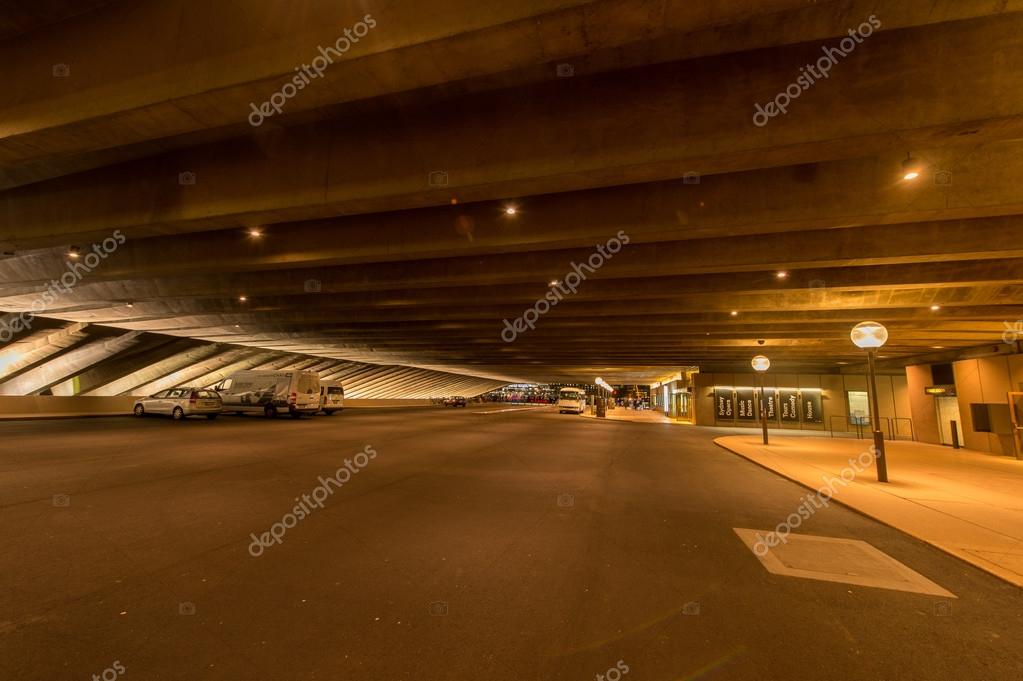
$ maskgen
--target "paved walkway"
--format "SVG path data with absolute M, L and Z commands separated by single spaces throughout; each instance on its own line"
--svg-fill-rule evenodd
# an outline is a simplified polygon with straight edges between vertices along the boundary
M 675 424 L 681 423 L 664 415 L 664 413 L 656 410 L 633 410 L 620 407 L 606 412 L 606 419 L 610 420 L 625 421 L 630 421 L 644 423 L 656 423 Z M 589 418 L 597 418 L 590 407 L 582 415 Z
M 835 484 L 835 500 L 924 541 L 1019 586 L 1023 586 L 1023 462 L 968 450 L 956 451 L 946 447 L 908 442 L 887 443 L 889 484 L 877 483 L 874 466 L 858 471 L 849 485 Z M 796 438 L 772 437 L 770 446 L 763 446 L 758 435 L 721 437 L 715 443 L 805 486 L 820 489 L 826 476 L 839 476 L 869 446 L 867 442 L 804 437 Z

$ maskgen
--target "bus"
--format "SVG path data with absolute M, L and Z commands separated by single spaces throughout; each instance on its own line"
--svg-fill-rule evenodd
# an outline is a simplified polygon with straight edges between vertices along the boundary
M 559 391 L 557 405 L 559 413 L 570 413 L 581 414 L 584 412 L 586 404 L 586 395 L 584 390 L 576 388 L 563 388 Z

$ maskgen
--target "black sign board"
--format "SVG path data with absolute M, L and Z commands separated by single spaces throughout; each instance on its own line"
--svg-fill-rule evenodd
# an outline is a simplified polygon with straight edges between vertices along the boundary
M 804 423 L 823 423 L 822 408 L 822 398 L 821 391 L 813 391 L 801 392 L 802 398 L 802 417 Z
M 734 420 L 735 410 L 734 399 L 734 395 L 731 388 L 715 388 L 714 395 L 715 393 L 716 417 L 717 420 L 726 420 L 730 421 Z
M 778 416 L 778 403 L 777 394 L 774 389 L 766 389 L 763 399 L 766 403 L 766 415 L 768 420 L 777 420 Z M 765 408 L 760 398 L 759 390 L 757 396 L 759 405 L 761 409 Z
M 779 390 L 780 408 L 780 417 L 782 422 L 797 422 L 800 420 L 799 411 L 799 394 L 797 389 L 784 388 Z
M 754 410 L 754 392 L 753 388 L 737 388 L 735 392 L 736 398 L 736 417 L 738 420 L 751 421 L 755 421 L 757 417 Z

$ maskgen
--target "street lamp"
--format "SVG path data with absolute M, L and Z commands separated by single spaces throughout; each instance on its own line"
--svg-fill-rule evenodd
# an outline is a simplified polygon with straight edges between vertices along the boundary
M 765 372 L 770 368 L 770 359 L 763 355 L 758 355 L 752 359 L 751 364 L 760 376 L 760 388 L 761 396 L 760 407 L 763 435 L 763 444 L 768 446 L 768 434 L 767 407 L 765 391 Z
M 881 323 L 870 321 L 858 323 L 852 330 L 850 336 L 853 343 L 858 347 L 867 351 L 868 363 L 869 397 L 878 482 L 888 482 L 884 437 L 881 431 L 875 373 L 875 364 L 877 349 L 883 346 L 888 340 L 888 331 Z

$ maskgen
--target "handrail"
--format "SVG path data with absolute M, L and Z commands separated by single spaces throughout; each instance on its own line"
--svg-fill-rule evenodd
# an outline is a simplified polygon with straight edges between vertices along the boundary
M 834 419 L 842 419 L 844 428 L 841 432 L 855 432 L 857 439 L 865 439 L 865 431 L 868 435 L 870 431 L 870 423 L 861 417 L 851 417 L 844 415 L 830 415 L 828 423 L 831 438 L 835 437 Z M 882 433 L 887 433 L 886 439 L 893 441 L 900 439 L 900 429 L 898 424 L 903 421 L 908 422 L 911 440 L 916 441 L 914 424 L 912 419 L 907 417 L 881 417 L 881 425 Z M 855 431 L 850 427 L 855 425 Z

